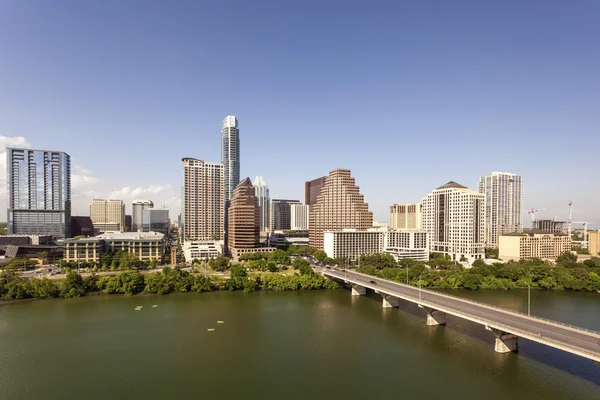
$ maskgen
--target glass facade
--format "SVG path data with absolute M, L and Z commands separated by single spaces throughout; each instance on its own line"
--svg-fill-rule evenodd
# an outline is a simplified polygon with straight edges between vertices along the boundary
M 7 217 L 9 234 L 22 234 L 51 235 L 55 237 L 68 237 L 70 233 L 71 199 L 71 175 L 70 156 L 63 152 L 25 149 L 7 148 L 7 182 L 8 204 Z
M 142 213 L 142 232 L 158 232 L 167 235 L 169 230 L 169 214 L 168 210 L 162 209 L 145 209 Z

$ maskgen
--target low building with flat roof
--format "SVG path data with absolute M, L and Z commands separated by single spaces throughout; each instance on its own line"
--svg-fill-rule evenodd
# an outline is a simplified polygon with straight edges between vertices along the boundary
M 190 262 L 196 259 L 200 260 L 213 259 L 223 255 L 223 244 L 219 241 L 185 241 L 182 246 L 182 250 L 185 257 L 186 261 Z
M 428 238 L 427 232 L 418 230 L 388 230 L 384 228 L 374 228 L 376 229 L 360 230 L 347 229 L 338 231 L 329 231 L 324 233 L 324 251 L 327 253 L 328 257 L 335 258 L 343 257 L 353 261 L 359 258 L 361 254 L 387 253 L 393 256 L 397 260 L 404 258 L 408 258 L 421 261 L 429 261 Z
M 512 260 L 516 261 L 524 259 L 537 258 L 549 260 L 556 260 L 560 255 L 571 251 L 571 238 L 567 235 L 547 232 L 539 230 L 532 229 L 525 233 L 511 233 L 499 236 L 499 258 L 504 261 L 508 261 Z
M 165 242 L 163 234 L 156 232 L 108 232 L 92 238 L 68 239 L 63 242 L 65 249 L 64 255 L 65 261 L 88 261 L 99 262 L 101 254 L 108 253 L 115 253 L 120 250 L 136 256 L 140 261 L 150 261 L 154 259 L 161 263 L 164 252 Z

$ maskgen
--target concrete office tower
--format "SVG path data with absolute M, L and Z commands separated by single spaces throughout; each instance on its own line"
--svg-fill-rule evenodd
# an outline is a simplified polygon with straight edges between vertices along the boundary
M 291 204 L 301 204 L 299 200 L 295 200 L 273 199 L 270 206 L 270 231 L 272 232 L 278 230 L 291 230 Z
M 494 172 L 489 176 L 481 177 L 479 183 L 479 192 L 485 194 L 485 245 L 488 247 L 498 247 L 499 240 L 499 236 L 509 233 L 518 233 L 522 232 L 523 207 L 523 185 L 521 176 L 509 173 L 499 172 Z
M 595 230 L 597 231 L 588 231 L 588 247 L 589 253 L 593 256 L 595 256 L 600 255 L 600 230 Z
M 267 185 L 262 176 L 256 176 L 253 184 L 260 209 L 260 231 L 263 232 L 267 231 L 269 228 L 270 206 L 270 196 L 269 189 Z
M 434 190 L 423 199 L 423 229 L 429 234 L 429 244 L 431 252 L 440 252 L 451 256 L 453 260 L 459 261 L 463 256 L 470 262 L 484 257 L 484 246 L 485 200 L 484 195 L 452 181 Z
M 184 183 L 182 201 L 182 237 L 186 240 L 222 240 L 224 236 L 224 211 L 225 207 L 224 188 L 224 166 L 219 163 L 211 163 L 192 158 L 183 158 Z
M 157 232 L 161 233 L 166 236 L 169 232 L 169 227 L 170 223 L 169 218 L 169 211 L 165 209 L 147 209 L 143 211 L 141 230 L 144 232 Z
M 71 216 L 71 179 L 70 156 L 64 152 L 15 148 L 7 148 L 7 212 L 8 234 L 50 235 L 57 238 L 65 238 L 70 236 Z
M 225 202 L 231 199 L 232 193 L 240 181 L 240 144 L 238 122 L 236 116 L 228 116 L 222 121 L 221 142 L 221 162 L 224 168 L 224 188 Z
M 311 205 L 309 216 L 309 245 L 318 249 L 323 249 L 323 232 L 328 231 L 334 231 L 351 228 L 356 229 L 367 229 L 372 227 L 373 221 L 373 215 L 368 209 L 368 204 L 364 202 L 364 197 L 360 192 L 349 169 L 335 169 L 330 172 L 319 195 L 315 204 Z
M 131 228 L 133 232 L 142 231 L 142 222 L 143 210 L 149 209 L 154 207 L 154 203 L 149 200 L 135 200 L 132 204 L 132 224 Z
M 319 195 L 325 183 L 326 177 L 321 177 L 310 181 L 305 182 L 305 205 L 311 206 L 316 203 L 318 195 Z
M 244 179 L 233 192 L 228 211 L 228 220 L 229 222 L 227 240 L 228 250 L 236 260 L 237 258 L 237 251 L 243 249 L 251 249 L 259 246 L 260 232 L 260 209 L 258 204 L 258 200 L 255 195 L 255 191 L 249 178 Z
M 308 230 L 308 218 L 309 214 L 310 206 L 301 204 L 290 204 L 290 215 L 291 219 L 290 220 L 291 230 Z
M 95 231 L 100 232 L 125 232 L 125 206 L 123 200 L 115 200 L 93 199 L 90 205 L 90 215 Z
M 421 202 L 416 204 L 392 204 L 390 207 L 390 221 L 391 229 L 422 229 L 422 206 Z

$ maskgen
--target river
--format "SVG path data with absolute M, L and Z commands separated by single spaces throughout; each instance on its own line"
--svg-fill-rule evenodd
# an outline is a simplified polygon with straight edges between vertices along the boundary
M 520 341 L 520 353 L 496 354 L 493 350 L 493 335 L 478 325 L 449 316 L 447 326 L 427 327 L 423 313 L 416 306 L 405 303 L 398 309 L 382 309 L 379 296 L 352 297 L 346 289 L 308 292 L 221 292 L 159 296 L 105 296 L 25 302 L 0 306 L 0 399 L 152 399 L 156 398 L 267 399 L 514 399 L 600 399 L 600 366 L 588 360 L 524 340 Z M 600 331 L 600 294 L 550 291 L 532 291 L 532 313 Z M 478 300 L 522 311 L 527 308 L 527 290 L 501 291 L 451 292 Z

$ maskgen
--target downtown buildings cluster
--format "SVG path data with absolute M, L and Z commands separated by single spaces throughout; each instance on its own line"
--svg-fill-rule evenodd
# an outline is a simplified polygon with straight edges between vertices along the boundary
M 182 207 L 177 223 L 186 260 L 213 258 L 224 254 L 237 260 L 242 253 L 274 251 L 277 246 L 308 245 L 326 252 L 329 257 L 356 260 L 361 254 L 387 252 L 397 259 L 408 258 L 427 261 L 431 252 L 441 253 L 466 265 L 484 257 L 487 248 L 499 248 L 500 259 L 517 259 L 535 257 L 552 259 L 571 248 L 571 235 L 560 229 L 547 229 L 557 225 L 551 221 L 535 221 L 537 229 L 523 230 L 523 182 L 521 177 L 510 173 L 496 172 L 480 178 L 477 191 L 451 181 L 433 190 L 418 202 L 390 205 L 390 224 L 376 222 L 349 169 L 333 169 L 329 174 L 304 182 L 305 200 L 271 199 L 269 187 L 262 176 L 240 179 L 240 132 L 237 117 L 229 115 L 222 121 L 220 163 L 193 157 L 182 157 Z M 65 152 L 9 148 L 7 152 L 8 198 L 7 220 L 9 237 L 29 236 L 50 237 L 63 249 L 65 259 L 72 261 L 98 261 L 101 253 L 117 249 L 130 252 L 146 260 L 164 255 L 165 238 L 171 227 L 168 210 L 154 207 L 152 200 L 136 200 L 131 205 L 131 215 L 126 214 L 123 200 L 95 199 L 90 203 L 90 216 L 71 216 L 70 156 Z M 590 232 L 588 243 L 592 255 L 597 253 L 598 232 Z M 8 237 L 0 246 L 12 245 Z

